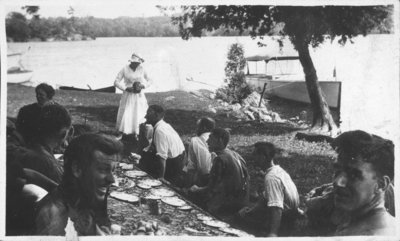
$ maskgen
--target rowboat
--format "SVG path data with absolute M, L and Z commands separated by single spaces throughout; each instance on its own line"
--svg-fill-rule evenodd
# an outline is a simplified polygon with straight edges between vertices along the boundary
M 305 103 L 311 103 L 309 97 L 302 68 L 298 56 L 283 56 L 257 55 L 255 56 L 250 56 L 246 58 L 247 64 L 246 82 L 251 86 L 261 90 L 266 83 L 265 93 L 268 95 Z M 326 81 L 318 81 L 329 107 L 340 108 L 341 86 L 341 81 L 328 80 Z
M 16 83 L 20 84 L 25 83 L 30 81 L 33 75 L 33 71 L 29 70 L 26 70 L 22 64 L 22 56 L 26 53 L 22 52 L 17 52 L 19 53 L 11 53 L 7 54 L 8 69 L 7 70 L 7 82 L 10 83 Z
M 82 91 L 91 91 L 100 92 L 111 93 L 115 93 L 116 89 L 115 86 L 111 86 L 103 88 L 96 89 L 92 89 L 91 90 L 90 85 L 88 89 L 72 87 L 73 86 L 60 86 L 59 89 L 64 90 Z
M 25 70 L 21 70 L 19 71 L 15 71 L 11 73 L 7 73 L 7 82 L 10 83 L 15 83 L 22 84 L 30 81 L 33 75 L 33 71 Z

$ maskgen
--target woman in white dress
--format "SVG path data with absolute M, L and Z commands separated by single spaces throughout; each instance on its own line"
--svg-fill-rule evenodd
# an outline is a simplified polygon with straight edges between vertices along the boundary
M 134 134 L 136 137 L 139 133 L 139 124 L 145 122 L 145 116 L 148 106 L 147 100 L 142 90 L 150 86 L 151 82 L 146 72 L 141 64 L 145 61 L 134 52 L 129 60 L 130 64 L 126 65 L 118 74 L 113 85 L 123 91 L 118 111 L 116 126 L 117 130 L 126 134 Z

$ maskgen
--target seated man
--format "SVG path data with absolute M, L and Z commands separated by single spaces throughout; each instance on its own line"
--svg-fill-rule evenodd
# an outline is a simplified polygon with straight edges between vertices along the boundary
M 331 236 L 342 221 L 348 213 L 343 210 L 335 209 L 334 202 L 333 183 L 328 183 L 321 186 L 315 188 L 308 193 L 305 198 L 306 213 L 308 224 L 312 231 L 313 235 L 322 236 Z M 394 194 L 394 186 L 391 182 L 389 186 L 385 192 L 384 199 L 384 205 L 389 214 L 395 217 Z
M 37 102 L 24 106 L 19 110 L 17 119 L 16 124 L 18 130 L 28 144 L 31 144 L 36 134 L 36 130 L 38 122 L 40 122 L 39 118 L 39 114 L 43 106 L 56 103 L 52 99 L 55 94 L 55 91 L 53 87 L 44 83 L 40 83 L 35 89 Z
M 247 204 L 249 197 L 249 175 L 248 175 L 246 163 L 242 157 L 237 153 L 227 148 L 230 137 L 229 133 L 225 130 L 221 128 L 216 128 L 211 133 L 207 142 L 209 147 L 210 152 L 214 152 L 216 153 L 210 173 L 210 179 L 208 185 L 204 187 L 199 187 L 195 185 L 190 188 L 190 192 L 197 193 L 203 193 L 205 197 L 205 201 L 206 209 L 213 214 L 223 219 L 230 218 L 230 216 Z
M 34 124 L 32 133 L 33 135 L 31 145 L 28 146 L 28 149 L 21 149 L 21 148 L 13 150 L 13 157 L 21 163 L 24 168 L 28 168 L 36 171 L 44 175 L 57 183 L 61 182 L 63 170 L 61 163 L 54 157 L 54 150 L 61 145 L 63 145 L 69 134 L 71 129 L 71 118 L 69 113 L 63 106 L 56 104 L 50 104 L 42 107 L 38 115 L 38 122 Z
M 75 230 L 79 236 L 110 234 L 110 223 L 107 213 L 106 193 L 108 192 L 110 186 L 114 181 L 113 171 L 117 162 L 120 160 L 121 153 L 123 149 L 122 143 L 113 138 L 98 134 L 84 134 L 71 141 L 64 154 L 64 172 L 62 182 L 56 190 L 50 193 L 38 203 L 38 214 L 35 221 L 37 235 L 66 235 L 65 228 L 69 220 L 73 222 Z
M 381 137 L 358 130 L 346 132 L 337 137 L 332 144 L 338 154 L 337 160 L 334 163 L 335 172 L 333 186 L 334 208 L 347 213 L 346 219 L 342 219 L 334 235 L 341 236 L 366 235 L 395 235 L 396 231 L 395 219 L 386 210 L 384 206 L 384 195 L 394 177 L 394 146 L 392 142 Z
M 275 148 L 273 144 L 266 142 L 259 142 L 255 144 L 255 148 L 253 154 L 255 162 L 266 172 L 264 180 L 264 190 L 261 197 L 255 205 L 251 207 L 245 207 L 239 211 L 239 216 L 245 220 L 250 225 L 258 226 L 265 230 L 268 237 L 272 237 L 280 235 L 288 235 L 293 227 L 294 221 L 298 213 L 299 201 L 299 195 L 296 187 L 288 173 L 278 165 L 274 163 Z
M 184 163 L 184 151 L 185 151 L 183 143 L 177 132 L 173 129 L 171 125 L 167 123 L 163 120 L 165 112 L 161 106 L 155 105 L 150 105 L 145 116 L 146 120 L 146 124 L 151 124 L 153 127 L 153 137 L 148 150 L 142 153 L 142 157 L 139 164 L 143 169 L 152 175 L 157 178 L 164 178 L 172 183 L 176 184 L 181 175 Z
M 198 186 L 204 186 L 207 184 L 212 164 L 211 162 L 212 156 L 208 149 L 207 141 L 209 137 L 210 133 L 215 127 L 215 121 L 210 118 L 202 118 L 197 121 L 197 136 L 191 138 L 188 149 L 187 154 L 187 164 L 184 168 L 184 172 L 186 172 L 186 186 L 190 186 L 194 184 Z

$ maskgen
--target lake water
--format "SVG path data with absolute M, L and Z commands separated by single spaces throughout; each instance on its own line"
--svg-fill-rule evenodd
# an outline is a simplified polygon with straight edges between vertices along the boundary
M 112 85 L 119 70 L 127 63 L 132 52 L 138 52 L 145 60 L 145 68 L 155 83 L 149 91 L 165 91 L 175 89 L 215 89 L 223 83 L 226 58 L 229 47 L 234 43 L 241 43 L 244 47 L 246 56 L 258 54 L 287 55 L 297 55 L 291 44 L 287 40 L 284 48 L 280 50 L 276 41 L 271 38 L 266 38 L 267 47 L 260 48 L 250 37 L 214 37 L 196 38 L 186 41 L 178 38 L 99 38 L 94 41 L 64 42 L 44 42 L 8 43 L 8 53 L 26 51 L 30 45 L 30 50 L 25 54 L 22 60 L 25 67 L 34 71 L 32 82 L 37 83 L 46 82 L 55 86 L 65 85 L 83 88 L 99 88 Z M 386 136 L 397 137 L 398 122 L 399 104 L 399 76 L 398 63 L 399 42 L 395 35 L 373 35 L 355 38 L 355 44 L 348 44 L 343 47 L 335 43 L 328 42 L 316 49 L 310 50 L 320 80 L 333 80 L 333 69 L 336 68 L 336 80 L 342 81 L 341 117 L 343 130 L 356 129 L 362 129 Z
M 30 50 L 23 56 L 23 64 L 28 69 L 34 70 L 32 81 L 36 83 L 46 82 L 55 86 L 60 85 L 68 85 L 85 88 L 89 85 L 93 88 L 105 87 L 113 84 L 116 75 L 129 58 L 132 52 L 136 52 L 142 55 L 145 60 L 144 64 L 155 84 L 153 88 L 159 91 L 163 91 L 191 86 L 195 88 L 216 88 L 223 82 L 225 65 L 228 49 L 232 43 L 241 43 L 245 48 L 246 55 L 251 55 L 263 53 L 280 54 L 277 42 L 271 39 L 267 40 L 269 48 L 259 48 L 254 40 L 248 37 L 218 37 L 194 38 L 186 42 L 178 37 L 171 38 L 99 38 L 94 41 L 64 42 L 46 42 L 8 43 L 9 52 L 25 51 L 30 45 Z M 296 54 L 291 45 L 287 44 L 282 52 L 284 54 Z M 329 70 L 332 74 L 332 63 Z M 199 84 L 201 82 L 207 84 Z

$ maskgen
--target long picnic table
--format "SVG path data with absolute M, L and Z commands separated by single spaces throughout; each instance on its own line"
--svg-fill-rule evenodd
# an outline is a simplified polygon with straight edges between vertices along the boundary
M 179 236 L 183 235 L 198 236 L 253 236 L 245 232 L 231 227 L 230 228 L 229 224 L 222 222 L 188 200 L 180 194 L 172 187 L 167 184 L 162 182 L 150 189 L 138 187 L 142 180 L 153 180 L 153 182 L 158 182 L 153 177 L 149 175 L 134 177 L 127 177 L 125 173 L 132 170 L 141 171 L 135 164 L 121 163 L 116 170 L 116 179 L 118 183 L 110 189 L 111 194 L 108 198 L 108 207 L 111 223 L 121 226 L 121 235 L 164 235 Z M 149 195 L 154 197 L 154 189 L 158 189 L 168 190 L 175 197 L 185 202 L 184 208 L 165 203 L 165 197 L 154 201 L 149 200 Z M 139 199 L 129 202 L 123 201 L 114 197 L 113 193 L 117 192 L 125 194 L 129 194 Z M 216 227 L 220 225 L 226 227 Z

